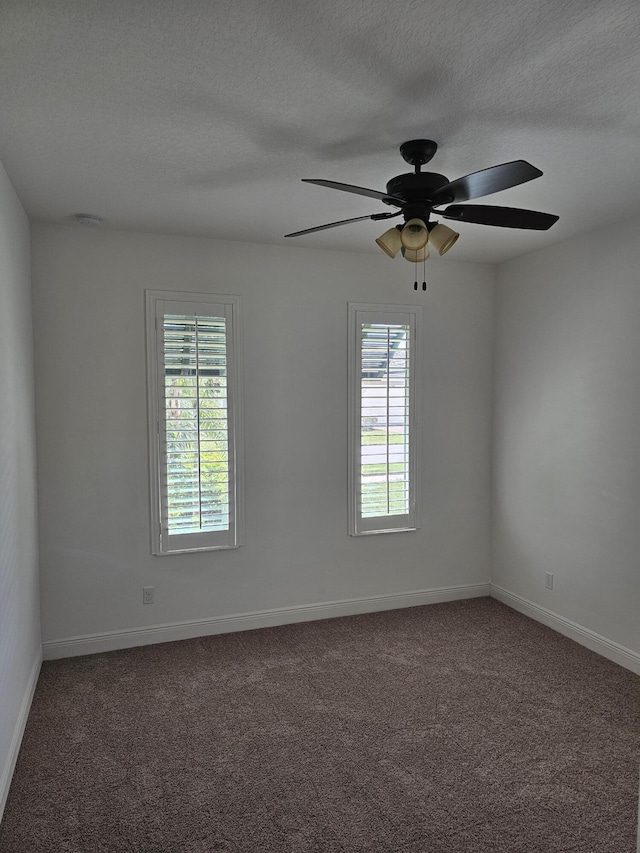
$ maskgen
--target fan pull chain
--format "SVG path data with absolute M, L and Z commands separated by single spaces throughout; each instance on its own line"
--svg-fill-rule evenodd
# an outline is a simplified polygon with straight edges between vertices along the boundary
M 426 275 L 426 256 L 423 260 L 423 275 L 422 290 L 425 291 L 427 290 Z M 415 266 L 415 278 L 413 287 L 416 292 L 418 289 L 418 262 L 417 258 L 414 262 Z

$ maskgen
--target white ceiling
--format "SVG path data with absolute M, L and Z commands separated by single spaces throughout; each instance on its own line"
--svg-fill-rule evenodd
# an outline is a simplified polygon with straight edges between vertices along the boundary
M 410 170 L 397 151 L 405 139 L 432 137 L 440 147 L 428 169 L 454 178 L 506 161 L 523 158 L 544 171 L 544 177 L 477 202 L 522 207 L 561 215 L 549 232 L 527 232 L 468 224 L 455 225 L 462 237 L 446 258 L 495 262 L 556 242 L 573 234 L 640 213 L 640 50 L 640 2 L 629 0 L 277 0 L 0 0 L 0 157 L 31 219 L 65 223 L 76 212 L 98 213 L 110 227 L 332 249 L 380 252 L 372 240 L 389 225 L 366 221 L 284 241 L 286 232 L 390 209 L 376 201 L 299 182 L 302 177 L 328 179 L 383 190 L 390 177 Z

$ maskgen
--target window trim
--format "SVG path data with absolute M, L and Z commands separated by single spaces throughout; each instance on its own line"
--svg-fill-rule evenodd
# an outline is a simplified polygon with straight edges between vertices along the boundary
M 146 312 L 148 430 L 149 436 L 150 525 L 151 553 L 157 556 L 236 548 L 244 544 L 244 467 L 242 389 L 242 341 L 240 297 L 229 295 L 180 291 L 145 290 Z M 206 531 L 179 535 L 179 547 L 170 547 L 169 536 L 164 534 L 162 527 L 163 511 L 161 497 L 163 459 L 161 431 L 164 397 L 161 387 L 161 367 L 164 363 L 162 334 L 158 332 L 157 318 L 164 303 L 177 313 L 200 312 L 209 315 L 220 314 L 220 309 L 224 309 L 224 315 L 227 319 L 227 391 L 232 437 L 230 459 L 233 487 L 233 497 L 230 508 L 230 525 L 228 531 L 217 531 L 218 536 Z
M 420 459 L 421 383 L 419 374 L 421 370 L 422 310 L 420 306 L 390 304 L 348 303 L 349 322 L 348 329 L 348 512 L 349 534 L 355 536 L 397 532 L 410 532 L 420 528 L 420 474 L 421 470 Z M 376 317 L 379 322 L 409 322 L 413 335 L 409 342 L 409 513 L 399 516 L 381 516 L 363 519 L 360 513 L 361 415 L 361 340 L 360 331 L 362 322 L 374 322 Z

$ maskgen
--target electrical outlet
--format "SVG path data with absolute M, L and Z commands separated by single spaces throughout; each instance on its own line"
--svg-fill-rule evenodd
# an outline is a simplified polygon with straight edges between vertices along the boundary
M 553 589 L 553 573 L 547 572 L 545 572 L 545 587 L 550 590 Z
M 152 587 L 143 587 L 143 604 L 145 605 L 154 603 L 154 589 L 156 588 Z

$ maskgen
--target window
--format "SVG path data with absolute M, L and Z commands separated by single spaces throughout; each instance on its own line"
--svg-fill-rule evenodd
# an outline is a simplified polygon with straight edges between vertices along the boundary
M 174 292 L 147 291 L 147 326 L 152 525 L 152 552 L 158 555 L 180 552 L 235 547 L 242 544 L 242 452 L 239 380 L 239 301 L 237 297 Z
M 383 305 L 349 304 L 349 496 L 350 534 L 355 535 L 412 530 L 418 527 L 419 484 L 418 479 L 418 367 L 420 363 L 418 352 L 418 328 L 421 318 L 421 308 Z

